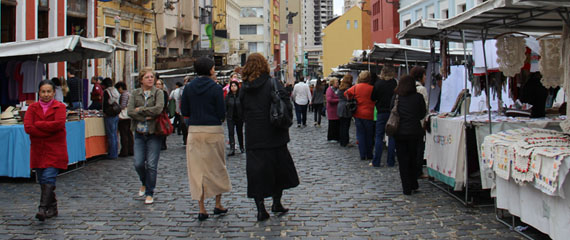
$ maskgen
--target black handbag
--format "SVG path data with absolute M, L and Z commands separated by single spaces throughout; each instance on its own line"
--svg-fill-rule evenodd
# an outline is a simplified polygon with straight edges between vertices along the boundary
M 277 80 L 274 78 L 270 80 L 272 85 L 271 94 L 270 117 L 270 121 L 272 125 L 278 128 L 282 128 L 287 129 L 293 124 L 292 110 L 291 102 L 286 99 L 281 98 L 279 92 L 277 85 L 278 84 Z
M 385 128 L 386 135 L 390 136 L 394 136 L 397 133 L 399 125 L 400 118 L 398 110 L 398 95 L 396 95 L 394 104 L 387 122 Z
M 357 102 L 355 98 L 356 94 L 356 84 L 354 93 L 355 92 L 353 96 L 349 99 L 347 99 L 347 102 L 345 106 L 346 111 L 352 114 L 354 114 L 356 112 L 357 108 Z

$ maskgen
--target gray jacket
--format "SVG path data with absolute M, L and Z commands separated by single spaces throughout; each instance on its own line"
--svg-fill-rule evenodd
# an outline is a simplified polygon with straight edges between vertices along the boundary
M 337 107 L 337 114 L 339 118 L 351 118 L 352 116 L 352 114 L 348 111 L 346 111 L 346 107 L 347 99 L 344 95 L 344 92 L 347 90 L 337 90 L 337 92 L 336 93 L 339 98 L 339 101 Z
M 313 89 L 313 93 L 312 104 L 322 104 L 325 102 L 324 89 L 321 84 L 321 87 L 316 87 Z
M 163 112 L 164 106 L 164 91 L 158 89 L 154 87 L 150 91 L 150 95 L 145 108 L 145 102 L 144 93 L 142 88 L 138 88 L 132 91 L 131 96 L 128 101 L 127 112 L 129 116 L 132 119 L 131 124 L 131 130 L 136 131 L 137 123 L 147 121 L 148 126 L 148 134 L 155 134 L 155 120 L 158 115 Z M 139 107 L 139 111 L 134 110 Z M 147 117 L 153 118 L 148 120 Z

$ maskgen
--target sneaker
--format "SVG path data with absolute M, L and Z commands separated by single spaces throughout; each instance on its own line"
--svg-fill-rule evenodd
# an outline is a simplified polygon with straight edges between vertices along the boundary
M 154 200 L 153 201 L 153 196 L 146 196 L 145 200 L 145 204 L 153 204 Z
M 301 126 L 301 124 L 298 124 L 297 127 L 300 128 Z
M 139 189 L 138 196 L 140 196 L 141 197 L 145 195 L 145 190 L 146 190 L 145 186 L 143 186 Z

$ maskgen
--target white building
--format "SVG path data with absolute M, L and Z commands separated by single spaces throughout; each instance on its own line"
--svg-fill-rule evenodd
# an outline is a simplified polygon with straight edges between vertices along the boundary
M 270 27 L 270 7 L 268 1 L 260 0 L 243 0 L 239 2 L 241 8 L 240 13 L 240 39 L 247 42 L 249 53 L 253 53 L 257 52 L 263 54 L 269 61 L 273 58 L 269 58 L 271 50 L 270 47 L 271 34 Z
M 304 46 L 311 46 L 315 45 L 315 15 L 314 0 L 303 0 L 305 4 L 302 4 L 302 29 L 303 29 L 302 33 L 304 42 Z

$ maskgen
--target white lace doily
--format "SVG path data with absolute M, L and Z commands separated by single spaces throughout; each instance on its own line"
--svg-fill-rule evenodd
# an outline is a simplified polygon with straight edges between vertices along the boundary
M 497 52 L 497 61 L 499 65 L 499 69 L 505 76 L 509 77 L 513 77 L 520 72 L 523 66 L 526 59 L 525 53 L 526 49 L 525 41 L 523 37 L 518 37 L 507 36 L 503 37 L 499 37 L 496 42 Z
M 542 75 L 541 83 L 542 83 L 544 87 L 549 88 L 551 87 L 554 88 L 562 85 L 561 77 L 562 73 L 562 68 L 560 64 L 561 57 L 560 56 L 561 47 L 561 43 L 560 39 L 541 39 L 539 42 L 540 47 L 540 51 L 539 70 Z

